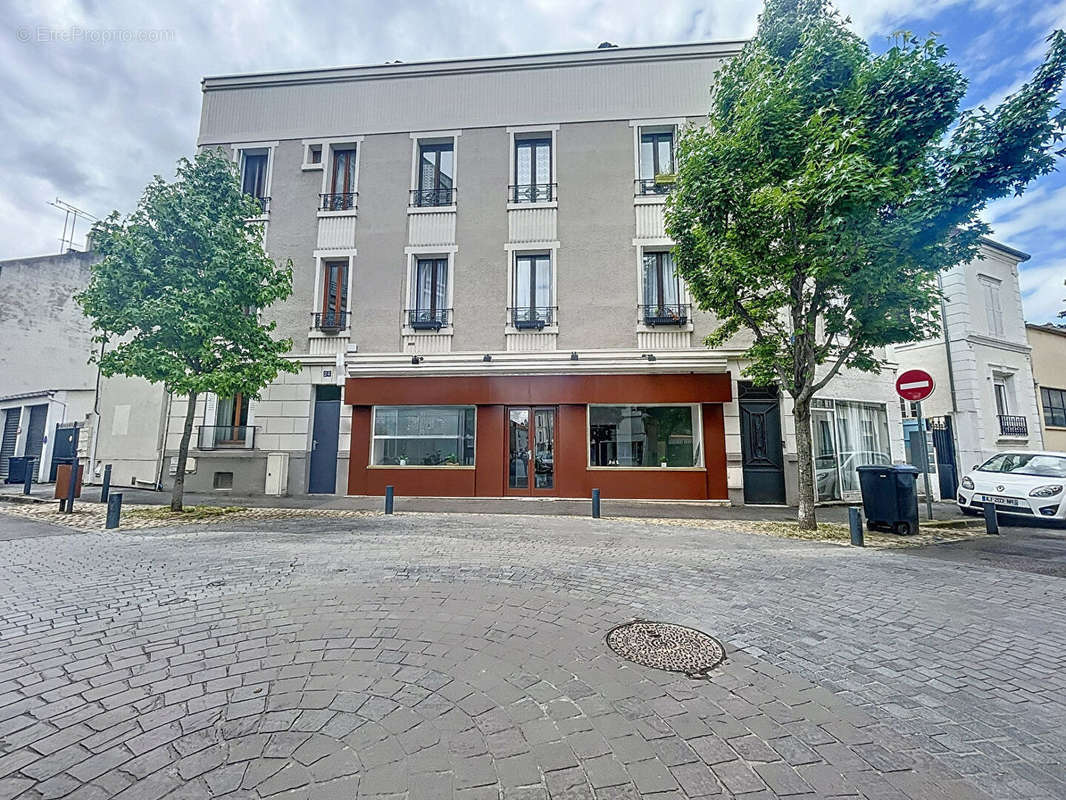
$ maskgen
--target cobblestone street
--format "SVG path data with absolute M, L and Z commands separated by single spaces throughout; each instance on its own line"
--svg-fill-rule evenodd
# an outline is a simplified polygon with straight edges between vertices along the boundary
M 0 514 L 0 800 L 15 798 L 471 798 L 676 798 L 863 797 L 873 799 L 1066 798 L 1066 612 L 1062 578 L 924 556 L 921 550 L 889 552 L 630 521 L 521 516 L 407 514 L 225 522 L 205 526 L 112 533 L 73 531 Z M 726 644 L 726 660 L 702 680 L 624 662 L 604 645 L 609 629 L 637 617 L 675 622 L 710 633 Z

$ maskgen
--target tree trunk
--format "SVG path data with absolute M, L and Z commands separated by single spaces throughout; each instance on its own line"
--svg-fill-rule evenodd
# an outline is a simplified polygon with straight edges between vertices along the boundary
M 185 474 L 189 448 L 196 411 L 197 393 L 193 392 L 188 397 L 188 402 L 182 435 L 179 446 L 176 468 L 175 479 L 172 492 L 171 511 L 179 512 L 183 510 L 183 498 Z
M 800 529 L 812 531 L 817 529 L 815 505 L 815 478 L 812 451 L 812 435 L 810 399 L 802 400 L 794 403 L 794 416 L 797 450 L 798 480 L 798 520 Z

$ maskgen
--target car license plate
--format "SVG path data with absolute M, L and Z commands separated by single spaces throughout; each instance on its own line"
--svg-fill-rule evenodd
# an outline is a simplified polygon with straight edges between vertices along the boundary
M 981 502 L 986 503 L 992 503 L 997 505 L 1018 506 L 1023 505 L 1019 499 L 1010 497 L 999 496 L 981 495 Z

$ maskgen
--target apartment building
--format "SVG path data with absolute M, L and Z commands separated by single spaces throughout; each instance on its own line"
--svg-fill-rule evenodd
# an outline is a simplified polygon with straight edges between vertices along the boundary
M 936 385 L 933 395 L 923 403 L 923 412 L 931 419 L 932 439 L 937 464 L 949 467 L 941 471 L 940 490 L 944 497 L 954 497 L 957 478 L 998 451 L 1016 449 L 1042 449 L 1043 441 L 1034 382 L 1031 349 L 1026 333 L 1017 266 L 1029 258 L 1028 254 L 987 238 L 982 240 L 977 259 L 945 271 L 941 276 L 944 297 L 941 335 L 916 343 L 896 346 L 893 352 L 901 370 L 921 367 L 933 375 Z M 913 410 L 905 405 L 904 415 L 913 418 Z
M 1032 367 L 1040 404 L 1043 445 L 1047 450 L 1066 451 L 1066 329 L 1055 325 L 1026 324 L 1029 343 L 1032 348 Z
M 664 203 L 673 178 L 676 137 L 684 125 L 704 123 L 713 74 L 741 45 L 724 42 L 205 78 L 199 147 L 221 148 L 239 164 L 245 191 L 260 198 L 268 255 L 295 265 L 295 294 L 265 313 L 294 344 L 302 372 L 281 377 L 256 399 L 206 397 L 200 403 L 188 489 L 240 492 L 382 494 L 388 484 L 404 495 L 584 497 L 597 487 L 609 498 L 663 498 L 781 503 L 795 499 L 795 435 L 790 409 L 775 390 L 750 386 L 741 376 L 743 337 L 716 351 L 702 345 L 715 320 L 694 307 L 674 264 L 664 226 Z M 820 465 L 828 499 L 855 493 L 854 467 L 874 452 L 880 460 L 898 460 L 903 452 L 891 376 L 844 375 L 821 401 L 824 445 Z M 172 402 L 166 456 L 175 454 L 185 403 Z

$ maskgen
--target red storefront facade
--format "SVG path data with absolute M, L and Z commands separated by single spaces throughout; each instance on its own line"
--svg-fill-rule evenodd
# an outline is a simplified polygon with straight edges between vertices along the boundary
M 732 398 L 729 374 L 672 374 L 390 377 L 348 378 L 345 388 L 345 403 L 352 406 L 348 493 L 352 495 L 382 495 L 389 484 L 402 496 L 498 497 L 509 496 L 586 497 L 597 487 L 607 498 L 717 500 L 728 499 L 723 404 Z M 597 406 L 691 408 L 695 423 L 687 431 L 697 457 L 692 466 L 664 466 L 626 466 L 624 459 L 608 466 L 590 443 L 590 415 Z M 375 408 L 415 407 L 474 407 L 473 463 L 432 466 L 385 462 L 375 447 Z M 526 431 L 528 450 L 523 451 L 522 430 Z M 534 448 L 548 455 L 540 459 L 534 453 Z M 528 469 L 520 464 L 523 457 L 528 459 Z

